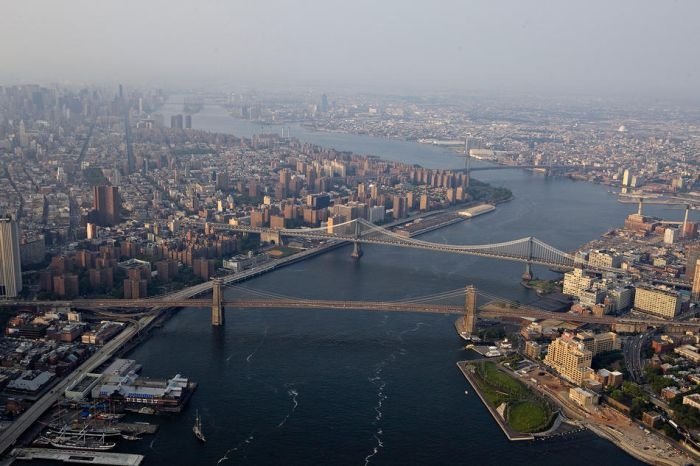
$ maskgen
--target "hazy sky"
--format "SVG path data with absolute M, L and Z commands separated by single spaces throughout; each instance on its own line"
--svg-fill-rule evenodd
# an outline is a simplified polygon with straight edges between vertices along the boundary
M 223 82 L 279 86 L 352 87 L 369 90 L 549 90 L 568 93 L 627 92 L 698 95 L 700 91 L 700 1 L 692 0 L 578 0 L 457 0 L 453 1 L 393 0 L 239 0 L 219 1 L 197 0 L 4 0 L 0 12 L 0 82 L 121 81 L 126 83 Z

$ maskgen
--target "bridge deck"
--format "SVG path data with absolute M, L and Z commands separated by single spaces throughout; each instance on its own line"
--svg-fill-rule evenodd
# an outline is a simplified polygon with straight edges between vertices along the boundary
M 406 312 L 459 315 L 464 314 L 465 310 L 464 306 L 426 303 L 404 302 L 321 300 L 310 300 L 301 299 L 235 299 L 223 300 L 222 304 L 225 308 L 252 309 L 311 309 L 334 310 L 355 310 L 385 312 Z M 674 324 L 692 327 L 700 327 L 698 323 L 681 322 L 658 319 L 621 318 L 610 316 L 583 315 L 571 313 L 559 313 L 547 311 L 523 305 L 516 308 L 496 304 L 483 307 L 477 312 L 480 317 L 527 317 L 541 319 L 551 319 L 584 323 L 593 323 L 610 325 L 617 323 L 642 324 L 660 326 Z M 111 299 L 63 301 L 46 301 L 16 302 L 26 305 L 49 306 L 68 306 L 74 308 L 103 311 L 114 309 L 146 309 L 172 307 L 190 307 L 211 309 L 213 303 L 211 299 L 194 298 L 196 299 L 149 299 L 143 300 Z M 125 316 L 134 316 L 132 312 Z M 121 315 L 115 312 L 114 317 Z

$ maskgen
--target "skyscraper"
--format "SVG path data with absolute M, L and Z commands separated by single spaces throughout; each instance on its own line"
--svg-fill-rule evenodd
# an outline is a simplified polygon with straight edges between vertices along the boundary
M 95 222 L 101 226 L 112 226 L 120 222 L 121 212 L 121 201 L 117 187 L 113 186 L 94 186 L 94 192 L 93 207 L 96 214 Z
M 16 297 L 22 289 L 22 282 L 20 252 L 18 228 L 16 222 L 9 217 L 4 218 L 0 218 L 0 297 Z
M 696 302 L 700 300 L 700 267 L 697 266 L 700 264 L 700 259 L 696 259 L 696 263 L 694 269 L 694 271 L 691 294 L 692 298 Z
M 176 115 L 172 115 L 171 118 L 171 128 L 174 129 L 183 129 L 184 127 L 184 119 L 182 114 L 178 114 Z
M 321 109 L 320 109 L 322 113 L 327 113 L 329 109 L 328 98 L 326 94 L 323 94 L 321 97 Z

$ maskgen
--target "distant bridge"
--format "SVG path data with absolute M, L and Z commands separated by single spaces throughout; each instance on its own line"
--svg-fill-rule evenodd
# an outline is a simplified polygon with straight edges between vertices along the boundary
M 467 171 L 471 172 L 478 171 L 503 170 L 510 169 L 539 169 L 549 171 L 553 169 L 572 170 L 584 170 L 592 167 L 581 165 L 492 165 L 490 166 L 480 166 L 476 167 L 470 166 L 469 168 L 455 170 L 458 171 Z
M 527 237 L 505 242 L 476 245 L 458 245 L 428 242 L 401 235 L 359 218 L 336 225 L 318 228 L 277 229 L 209 222 L 190 221 L 189 224 L 216 230 L 228 230 L 268 235 L 275 237 L 299 237 L 320 240 L 338 240 L 364 244 L 374 244 L 479 256 L 548 266 L 571 267 L 580 262 L 575 257 L 552 246 L 534 237 Z
M 361 244 L 374 244 L 477 256 L 526 263 L 524 278 L 531 278 L 531 264 L 559 268 L 589 267 L 585 260 L 562 251 L 534 237 L 527 237 L 505 242 L 476 245 L 459 245 L 428 242 L 401 235 L 360 218 L 335 225 L 319 228 L 279 229 L 209 222 L 203 222 L 191 220 L 189 224 L 212 230 L 228 230 L 259 234 L 263 240 L 280 243 L 282 237 L 297 237 L 320 240 L 336 240 L 352 242 L 354 246 L 352 256 L 358 258 L 362 256 Z M 621 269 L 608 269 L 621 274 Z M 597 270 L 604 270 L 599 267 L 591 267 Z

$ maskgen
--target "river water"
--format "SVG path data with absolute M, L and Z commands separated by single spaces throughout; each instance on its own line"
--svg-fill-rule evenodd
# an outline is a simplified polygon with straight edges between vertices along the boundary
M 147 464 L 293 464 L 377 465 L 440 464 L 501 465 L 505 464 L 586 465 L 602 460 L 607 464 L 638 464 L 632 458 L 608 442 L 584 431 L 564 439 L 509 443 L 474 393 L 465 394 L 468 385 L 454 363 L 469 357 L 453 327 L 454 316 L 322 310 L 227 310 L 225 328 L 211 328 L 207 310 L 183 309 L 129 355 L 143 364 L 143 375 L 166 378 L 180 372 L 201 384 L 187 409 L 179 416 L 154 419 L 162 425 L 159 434 L 119 448 L 147 455 Z M 391 300 L 455 289 L 471 283 L 488 292 L 524 302 L 534 297 L 518 284 L 523 265 L 502 261 L 397 248 L 367 246 L 360 262 L 351 260 L 348 249 L 337 250 L 244 283 L 245 287 L 305 298 Z M 492 213 L 427 234 L 420 239 L 438 242 L 473 244 L 535 236 L 563 250 L 571 250 L 612 227 L 619 226 L 635 206 L 618 204 L 607 188 L 560 178 L 549 178 L 519 170 L 479 172 L 477 178 L 512 189 L 515 197 Z M 446 150 L 402 141 L 334 133 L 315 133 L 293 126 L 292 135 L 308 142 L 434 167 L 458 167 L 464 162 Z M 223 109 L 207 107 L 193 117 L 193 127 L 250 137 L 251 133 L 279 131 L 229 117 Z M 208 442 L 200 445 L 191 433 L 195 408 L 201 413 Z M 162 110 L 168 123 L 170 112 L 181 112 L 177 105 L 168 105 Z M 682 211 L 668 211 L 664 214 L 681 219 Z M 549 272 L 535 268 L 537 276 Z M 231 296 L 245 291 L 229 290 Z

